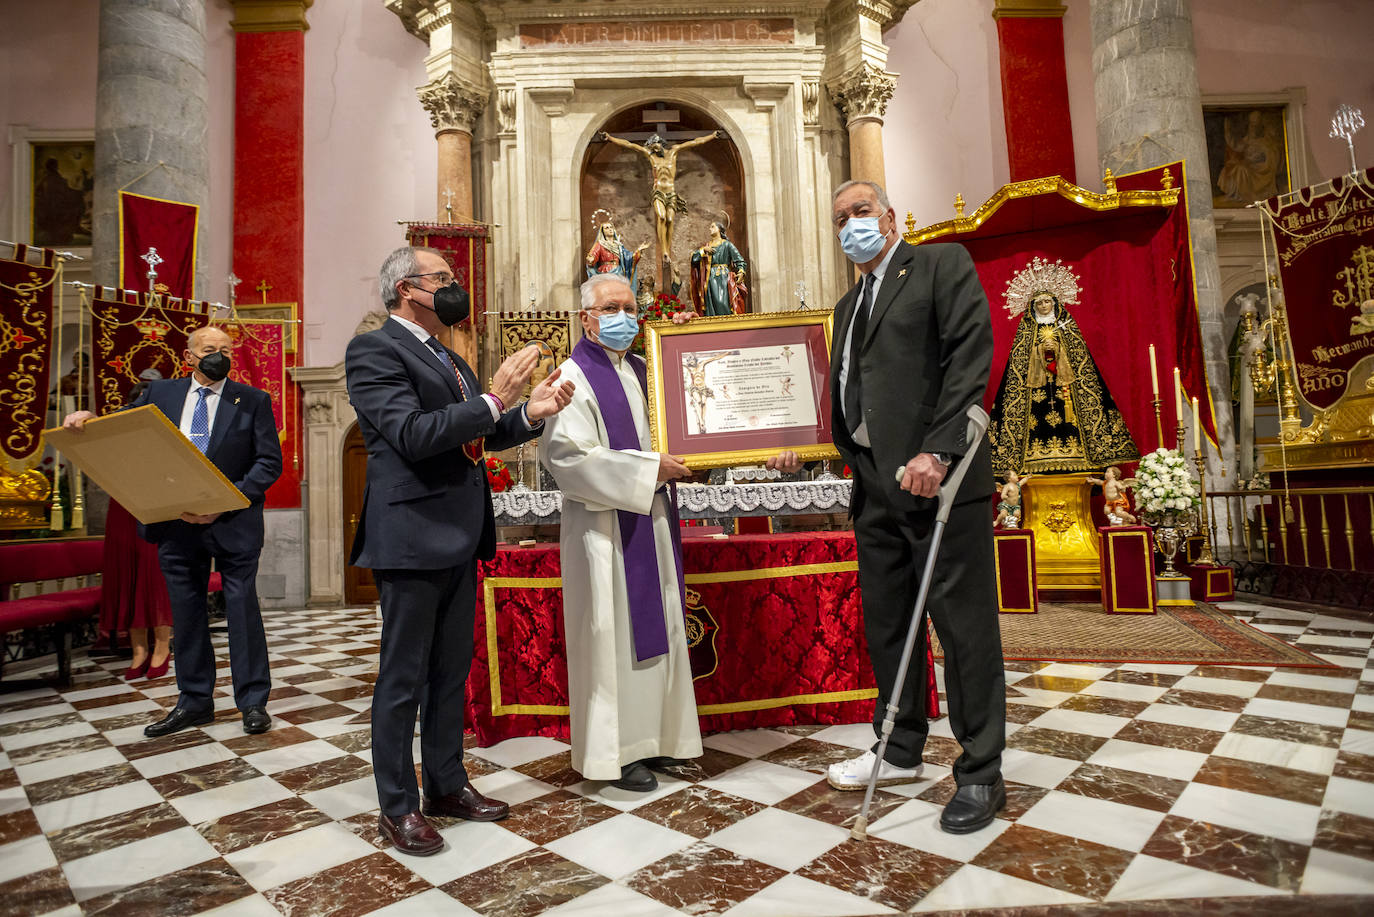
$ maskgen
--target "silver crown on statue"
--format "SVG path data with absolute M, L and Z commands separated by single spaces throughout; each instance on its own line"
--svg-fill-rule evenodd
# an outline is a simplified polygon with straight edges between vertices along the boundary
M 1011 316 L 1018 316 L 1026 310 L 1037 294 L 1048 292 L 1055 296 L 1059 303 L 1066 306 L 1078 303 L 1081 286 L 1072 269 L 1059 260 L 1051 262 L 1036 255 L 1029 265 L 1017 273 L 1007 284 L 1004 296 L 1006 309 Z

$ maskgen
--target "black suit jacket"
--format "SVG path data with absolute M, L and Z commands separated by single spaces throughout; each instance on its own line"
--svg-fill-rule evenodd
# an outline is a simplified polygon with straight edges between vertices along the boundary
M 347 347 L 345 364 L 348 390 L 369 455 L 363 508 L 349 563 L 375 569 L 433 570 L 450 568 L 495 555 L 495 523 L 485 469 L 473 464 L 461 449 L 464 443 L 482 436 L 491 451 L 509 448 L 536 437 L 542 429 L 527 430 L 520 410 L 511 410 L 496 422 L 474 374 L 458 354 L 448 351 L 473 398 L 464 401 L 457 379 L 425 344 L 398 322 L 387 320 L 380 329 L 353 338 Z
M 934 506 L 935 500 L 915 497 L 901 490 L 894 473 L 920 452 L 945 453 L 973 463 L 962 482 L 956 503 L 991 496 L 994 485 L 986 437 L 970 455 L 966 412 L 971 405 L 982 403 L 991 369 L 993 343 L 988 303 L 968 252 L 958 244 L 932 244 L 915 247 L 899 240 L 871 310 L 857 370 L 861 375 L 862 405 L 881 486 L 895 506 L 916 510 Z M 852 468 L 857 447 L 846 428 L 839 382 L 841 356 L 862 284 L 849 290 L 836 306 L 834 343 L 830 379 L 836 444 Z
M 282 453 L 269 395 L 265 391 L 226 379 L 213 420 L 207 457 L 251 502 L 246 509 L 225 513 L 210 525 L 217 542 L 224 550 L 235 553 L 260 550 L 264 541 L 263 506 L 267 489 L 277 480 L 282 470 Z M 153 381 L 132 407 L 153 404 L 175 425 L 179 426 L 192 377 Z M 144 539 L 155 543 L 178 538 L 198 538 L 206 527 L 174 520 L 144 526 Z

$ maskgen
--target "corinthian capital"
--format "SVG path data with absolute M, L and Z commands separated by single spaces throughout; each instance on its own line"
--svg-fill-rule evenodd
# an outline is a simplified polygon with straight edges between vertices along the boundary
M 860 119 L 882 119 L 888 102 L 891 98 L 896 84 L 895 75 L 886 72 L 871 63 L 865 61 L 828 84 L 829 93 L 849 124 Z
M 456 130 L 471 133 L 476 122 L 484 110 L 489 93 L 485 88 L 461 79 L 451 71 L 416 89 L 419 100 L 429 114 L 432 125 L 437 132 Z

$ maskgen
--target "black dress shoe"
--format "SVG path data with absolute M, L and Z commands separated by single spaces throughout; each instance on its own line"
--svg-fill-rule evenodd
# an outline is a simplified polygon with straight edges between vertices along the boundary
M 622 767 L 621 779 L 611 781 L 610 785 L 622 789 L 635 792 L 650 792 L 657 788 L 658 784 L 656 777 L 643 763 L 638 761 Z
M 145 727 L 144 734 L 149 737 L 160 737 L 172 734 L 185 729 L 210 724 L 215 719 L 213 710 L 198 712 L 176 707 L 162 719 Z
M 990 824 L 999 810 L 1006 805 L 1006 792 L 1003 780 L 1000 774 L 992 784 L 959 786 L 954 796 L 943 810 L 940 820 L 941 827 L 946 833 L 962 834 L 975 832 Z
M 423 804 L 423 813 L 428 816 L 441 816 L 454 817 L 472 821 L 486 822 L 504 819 L 509 813 L 509 807 L 507 803 L 484 796 L 468 783 L 458 792 L 435 798 L 425 797 Z
M 677 768 L 681 768 L 689 766 L 690 762 L 688 760 L 665 756 L 659 756 L 644 759 L 638 762 L 650 770 L 661 771 Z
M 272 720 L 263 706 L 252 706 L 242 713 L 243 731 L 248 734 L 259 734 L 267 732 L 271 728 Z
M 444 840 L 418 809 L 403 816 L 391 817 L 384 814 L 380 815 L 378 824 L 379 832 L 400 851 L 411 855 L 426 856 L 436 853 L 444 847 Z

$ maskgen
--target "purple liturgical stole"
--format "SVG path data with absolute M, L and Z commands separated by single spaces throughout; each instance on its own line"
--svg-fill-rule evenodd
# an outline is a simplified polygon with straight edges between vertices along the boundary
M 617 510 L 633 640 L 637 662 L 668 653 L 665 615 L 653 527 L 652 516 Z M 570 357 L 584 373 L 599 406 L 610 448 L 618 450 L 639 450 L 640 444 L 632 413 L 619 376 L 605 350 L 588 338 L 582 338 Z M 670 488 L 668 517 L 671 530 L 680 601 L 682 606 L 683 580 L 679 526 L 675 485 Z M 627 356 L 643 391 L 647 392 L 646 366 L 641 358 Z

